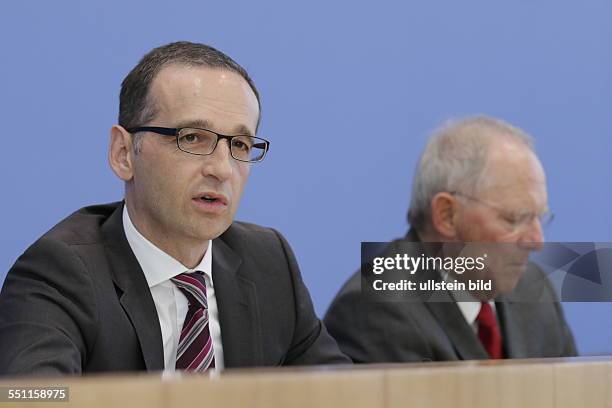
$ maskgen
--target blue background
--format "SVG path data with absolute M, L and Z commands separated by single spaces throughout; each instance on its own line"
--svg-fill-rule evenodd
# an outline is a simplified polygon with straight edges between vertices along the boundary
M 323 314 L 340 285 L 358 266 L 361 241 L 386 241 L 405 234 L 407 226 L 405 219 L 413 170 L 428 133 L 442 121 L 459 115 L 483 113 L 501 117 L 532 132 L 548 177 L 550 205 L 557 218 L 545 233 L 551 241 L 612 241 L 611 199 L 612 63 L 612 2 L 606 0 L 560 1 L 556 0 L 376 2 L 173 1 L 37 2 L 26 0 L 0 3 L 2 158 L 0 168 L 3 191 L 0 218 L 0 283 L 20 252 L 59 220 L 81 206 L 121 199 L 122 185 L 106 165 L 109 128 L 116 121 L 120 81 L 147 50 L 176 39 L 206 42 L 226 52 L 249 70 L 263 97 L 263 119 L 259 134 L 273 141 L 267 161 L 253 168 L 238 218 L 280 229 L 292 243 L 319 314 Z M 612 353 L 611 304 L 565 304 L 566 312 L 583 354 Z

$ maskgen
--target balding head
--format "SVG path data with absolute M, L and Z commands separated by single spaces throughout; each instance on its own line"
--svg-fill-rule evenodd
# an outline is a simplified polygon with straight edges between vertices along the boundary
M 426 228 L 431 215 L 431 201 L 438 192 L 462 191 L 467 194 L 474 195 L 491 181 L 490 173 L 486 171 L 490 154 L 496 151 L 496 147 L 503 143 L 513 145 L 518 149 L 533 152 L 533 143 L 531 137 L 520 129 L 501 120 L 485 116 L 476 116 L 448 122 L 434 132 L 420 158 L 414 177 L 408 220 L 412 226 L 418 229 Z

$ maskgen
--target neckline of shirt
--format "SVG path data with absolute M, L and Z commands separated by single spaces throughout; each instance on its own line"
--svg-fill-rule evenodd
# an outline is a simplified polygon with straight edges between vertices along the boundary
M 156 246 L 140 233 L 133 224 L 129 215 L 126 204 L 124 205 L 122 217 L 124 230 L 129 244 L 134 254 L 142 269 L 149 288 L 169 280 L 180 273 L 200 271 L 207 275 L 212 280 L 212 240 L 209 240 L 208 246 L 199 264 L 194 268 L 188 268 L 171 256 Z

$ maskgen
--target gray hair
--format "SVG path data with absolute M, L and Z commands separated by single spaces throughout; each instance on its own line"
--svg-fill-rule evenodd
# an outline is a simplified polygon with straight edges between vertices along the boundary
M 487 183 L 486 172 L 487 154 L 493 142 L 502 139 L 519 144 L 534 152 L 532 138 L 524 131 L 501 120 L 482 115 L 449 121 L 434 132 L 419 160 L 413 180 L 412 192 L 408 220 L 411 226 L 421 231 L 429 222 L 431 201 L 438 192 L 447 192 L 460 191 L 466 194 L 475 195 Z

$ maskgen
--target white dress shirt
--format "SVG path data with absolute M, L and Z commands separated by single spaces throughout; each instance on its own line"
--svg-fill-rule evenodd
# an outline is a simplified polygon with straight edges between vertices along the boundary
M 481 308 L 481 301 L 476 298 L 470 293 L 467 291 L 451 291 L 451 294 L 454 299 L 470 299 L 466 301 L 456 301 L 456 303 L 468 324 L 471 326 L 475 333 L 478 333 L 478 323 L 476 320 Z M 444 280 L 448 282 L 453 282 L 448 273 L 441 273 Z M 496 311 L 495 302 L 491 300 L 488 302 L 491 306 L 494 313 L 497 315 Z
M 145 238 L 134 226 L 129 216 L 126 205 L 123 211 L 123 225 L 128 242 L 143 271 L 154 301 L 161 329 L 165 365 L 164 372 L 174 372 L 179 338 L 188 309 L 188 301 L 181 291 L 170 279 L 180 273 L 200 271 L 204 273 L 208 303 L 209 325 L 213 344 L 215 361 L 215 370 L 218 371 L 224 368 L 222 341 L 212 271 L 212 240 L 210 241 L 203 258 L 199 265 L 192 269 L 186 267 Z

